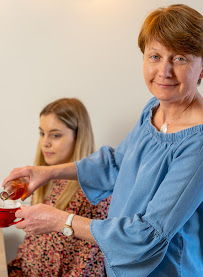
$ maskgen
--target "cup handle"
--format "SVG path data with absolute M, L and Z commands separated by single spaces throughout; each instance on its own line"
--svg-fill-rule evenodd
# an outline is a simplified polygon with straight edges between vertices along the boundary
M 9 226 L 19 223 L 19 222 L 23 221 L 23 218 L 18 221 L 13 222 L 8 225 Z

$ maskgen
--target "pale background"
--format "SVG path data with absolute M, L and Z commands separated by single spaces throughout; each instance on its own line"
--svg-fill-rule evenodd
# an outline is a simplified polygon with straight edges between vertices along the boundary
M 38 137 L 38 125 L 39 113 L 44 106 L 55 99 L 63 97 L 76 97 L 83 101 L 89 111 L 94 131 L 97 149 L 102 145 L 107 144 L 115 147 L 127 134 L 131 130 L 138 119 L 141 111 L 147 100 L 151 97 L 144 83 L 142 75 L 142 55 L 137 45 L 137 38 L 142 23 L 147 13 L 160 6 L 176 3 L 185 3 L 203 13 L 202 0 L 175 1 L 145 0 L 138 1 L 134 0 L 0 0 L 0 92 L 1 96 L 0 109 L 1 142 L 0 146 L 1 160 L 0 182 L 4 179 L 13 168 L 33 164 Z M 18 244 L 23 241 L 24 232 L 13 227 L 4 228 L 7 263 L 15 257 Z M 202 92 L 202 85 L 199 90 Z

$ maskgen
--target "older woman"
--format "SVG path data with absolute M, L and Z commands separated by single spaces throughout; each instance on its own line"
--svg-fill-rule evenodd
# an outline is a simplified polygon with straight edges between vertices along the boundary
M 27 196 L 38 187 L 50 179 L 56 178 L 78 179 L 81 186 L 89 200 L 95 205 L 112 194 L 112 198 L 108 218 L 104 220 L 92 220 L 48 207 L 42 205 L 25 208 L 15 214 L 20 217 L 24 217 L 24 221 L 15 226 L 31 233 L 41 233 L 55 231 L 61 232 L 64 227 L 73 231 L 75 236 L 98 244 L 105 257 L 107 276 L 154 276 L 159 277 L 202 276 L 203 268 L 202 256 L 203 250 L 203 207 L 202 203 L 203 195 L 203 99 L 197 88 L 203 76 L 203 18 L 201 14 L 186 5 L 172 5 L 166 8 L 157 9 L 146 18 L 140 33 L 138 42 L 140 48 L 144 55 L 144 78 L 149 90 L 154 96 L 146 105 L 137 124 L 131 132 L 116 149 L 104 146 L 97 152 L 78 162 L 50 167 L 26 167 L 12 170 L 11 175 L 4 180 L 4 184 L 9 180 L 23 176 L 29 176 L 30 182 Z M 38 213 L 44 216 L 39 218 Z

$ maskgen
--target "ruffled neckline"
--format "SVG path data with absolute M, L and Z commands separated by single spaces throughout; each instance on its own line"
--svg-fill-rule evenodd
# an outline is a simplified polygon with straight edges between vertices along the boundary
M 152 103 L 147 120 L 148 120 L 148 124 L 147 124 L 149 132 L 151 133 L 153 137 L 155 137 L 159 140 L 166 143 L 173 143 L 183 139 L 184 138 L 188 136 L 194 135 L 196 133 L 202 133 L 203 131 L 203 124 L 198 125 L 182 130 L 175 133 L 163 133 L 157 130 L 157 129 L 152 123 L 152 117 L 154 110 L 158 107 L 159 103 L 159 100 L 156 98 L 154 98 L 154 100 Z

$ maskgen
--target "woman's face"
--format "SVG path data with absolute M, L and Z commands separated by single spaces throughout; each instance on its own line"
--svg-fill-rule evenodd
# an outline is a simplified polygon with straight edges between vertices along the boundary
M 203 78 L 203 63 L 202 58 L 187 54 L 188 55 L 182 55 L 175 53 L 171 52 L 164 46 L 157 41 L 153 41 L 153 42 L 146 46 L 144 54 L 143 72 L 146 84 L 151 93 L 160 100 L 165 101 L 182 101 L 188 98 L 193 98 L 197 90 L 197 83 L 199 79 Z
M 49 165 L 54 165 L 69 162 L 72 156 L 74 150 L 75 144 L 74 131 L 70 129 L 61 121 L 57 117 L 54 113 L 46 115 L 42 115 L 40 118 L 40 128 L 39 126 L 40 134 L 40 147 L 46 163 Z

